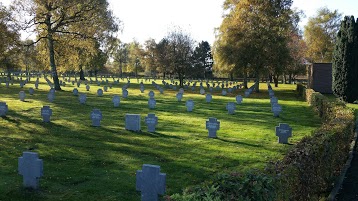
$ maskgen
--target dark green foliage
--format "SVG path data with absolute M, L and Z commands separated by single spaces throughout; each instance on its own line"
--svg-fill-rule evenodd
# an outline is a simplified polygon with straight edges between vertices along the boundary
M 212 76 L 213 57 L 211 52 L 211 48 L 208 42 L 207 41 L 203 41 L 199 43 L 199 44 L 195 49 L 193 53 L 193 61 L 195 70 L 195 73 L 193 73 L 193 77 L 198 78 L 203 78 L 205 79 Z
M 254 170 L 243 174 L 239 173 L 226 173 L 220 174 L 209 184 L 205 184 L 202 186 L 197 186 L 185 189 L 182 195 L 178 194 L 173 195 L 167 198 L 167 200 L 182 201 L 204 201 L 227 200 L 254 201 L 271 201 L 275 200 L 275 186 L 276 188 L 275 178 L 270 175 L 267 175 L 258 170 Z
M 357 28 L 357 24 L 353 16 L 349 17 L 347 15 L 341 24 L 340 30 L 337 35 L 337 40 L 333 55 L 332 74 L 332 87 L 333 93 L 337 96 L 350 103 L 354 102 L 358 97 L 358 71 L 357 60 L 358 46 L 357 35 L 358 37 Z

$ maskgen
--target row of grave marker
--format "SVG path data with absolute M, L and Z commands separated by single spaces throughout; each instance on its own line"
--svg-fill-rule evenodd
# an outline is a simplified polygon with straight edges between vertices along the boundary
M 147 164 L 143 164 L 142 170 L 136 170 L 136 190 L 141 192 L 141 201 L 158 201 L 158 194 L 164 195 L 166 187 L 166 174 L 160 172 L 160 166 Z M 44 169 L 43 160 L 39 158 L 38 153 L 34 152 L 23 152 L 22 156 L 18 158 L 18 173 L 23 176 L 23 186 L 26 188 L 35 189 L 39 189 L 40 178 L 44 175 Z
M 158 195 L 164 195 L 166 187 L 166 174 L 160 172 L 160 166 L 147 164 L 143 164 L 142 170 L 136 170 L 136 190 L 141 192 L 141 201 L 158 201 Z M 23 186 L 26 188 L 39 189 L 39 182 L 44 173 L 43 160 L 39 158 L 38 153 L 32 152 L 23 152 L 22 156 L 18 158 L 18 173 L 23 176 Z M 285 124 L 280 124 L 276 129 L 276 134 L 279 138 L 279 143 L 288 143 L 288 137 L 292 137 L 292 128 Z M 209 118 L 207 125 L 206 125 L 208 129 L 214 129 L 209 135 L 216 135 L 216 131 L 220 125 L 215 118 Z
M 141 119 L 140 114 L 125 114 L 125 128 L 126 130 L 138 132 L 141 131 Z M 206 128 L 209 132 L 208 137 L 211 138 L 217 138 L 216 133 L 220 128 L 220 122 L 216 118 L 210 117 L 206 124 Z M 147 126 L 148 132 L 155 132 L 158 121 L 158 117 L 154 116 L 156 115 L 151 113 L 145 118 L 145 122 Z M 92 126 L 96 127 L 100 127 L 100 123 L 103 117 L 102 112 L 98 109 L 94 109 L 90 115 L 92 122 Z M 43 122 L 49 122 L 52 115 L 52 109 L 48 106 L 43 106 L 41 109 L 41 115 L 43 119 Z M 8 107 L 5 102 L 0 102 L 0 116 L 2 117 L 6 116 L 6 112 L 8 111 Z M 230 109 L 231 107 L 235 108 L 235 104 L 233 103 L 227 105 L 229 113 L 235 109 Z M 277 129 L 276 132 L 277 135 Z

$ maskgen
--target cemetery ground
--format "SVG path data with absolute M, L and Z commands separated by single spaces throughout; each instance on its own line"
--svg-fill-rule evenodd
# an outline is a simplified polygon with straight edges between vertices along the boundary
M 148 82 L 144 82 L 145 91 L 141 94 L 138 81 L 133 79 L 128 90 L 129 94 L 127 98 L 121 98 L 123 82 L 104 93 L 103 97 L 98 97 L 96 91 L 104 86 L 91 85 L 91 90 L 86 91 L 84 83 L 78 88 L 79 92 L 88 94 L 86 104 L 80 105 L 78 97 L 72 94 L 72 90 L 78 87 L 68 83 L 61 92 L 57 90 L 55 99 L 52 103 L 47 100 L 49 87 L 42 78 L 39 88 L 31 97 L 27 90 L 34 85 L 34 80 L 27 83 L 22 90 L 17 82 L 8 88 L 2 83 L 0 87 L 0 102 L 6 102 L 9 109 L 7 116 L 0 119 L 0 200 L 17 200 L 21 201 L 52 200 L 140 200 L 140 192 L 136 192 L 136 170 L 140 170 L 143 164 L 160 165 L 162 173 L 166 173 L 166 195 L 180 193 L 185 187 L 202 183 L 222 172 L 240 172 L 264 168 L 267 162 L 281 159 L 292 146 L 320 126 L 321 121 L 307 103 L 296 95 L 296 85 L 279 85 L 279 88 L 273 88 L 283 111 L 278 118 L 273 116 L 266 84 L 260 83 L 261 93 L 254 93 L 248 98 L 244 98 L 241 105 L 236 105 L 236 112 L 230 116 L 225 108 L 228 102 L 235 102 L 235 95 L 244 95 L 244 88 L 222 97 L 220 90 L 213 93 L 212 103 L 206 103 L 204 95 L 200 95 L 198 88 L 195 92 L 185 90 L 182 102 L 178 102 L 175 97 L 178 90 L 166 89 L 162 95 Z M 17 174 L 18 159 L 24 151 L 37 152 L 44 163 L 44 175 L 40 179 L 40 190 L 32 191 L 22 188 L 22 176 Z M 288 144 L 279 144 L 274 128 L 280 123 L 287 123 L 293 128 L 293 135 Z M 127 113 L 141 115 L 141 132 L 133 132 L 125 130 L 125 117 Z M 216 117 L 221 124 L 217 134 L 218 138 L 208 138 L 208 132 L 204 126 L 209 117 Z M 149 133 L 143 119 L 150 113 L 154 113 L 159 118 L 155 133 Z M 100 109 L 103 116 L 100 127 L 91 127 L 90 113 L 95 108 Z M 39 111 L 45 105 L 50 106 L 53 111 L 50 123 L 43 123 Z M 151 89 L 155 92 L 156 109 L 148 109 L 148 94 Z M 195 106 L 192 112 L 186 112 L 185 101 L 190 99 L 194 100 Z M 121 96 L 119 108 L 113 107 L 112 98 L 115 94 Z M 26 94 L 25 102 L 19 101 L 19 93 L 23 90 Z M 162 80 L 157 80 L 158 85 Z

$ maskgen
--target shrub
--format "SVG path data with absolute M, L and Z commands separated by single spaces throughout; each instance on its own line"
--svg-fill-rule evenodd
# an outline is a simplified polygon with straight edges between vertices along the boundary
M 237 201 L 235 200 L 246 201 L 266 201 L 275 200 L 275 190 L 276 186 L 274 178 L 271 175 L 265 174 L 257 170 L 245 173 L 224 173 L 218 174 L 216 178 L 215 177 L 211 183 L 212 187 L 207 187 L 207 185 L 201 186 L 197 186 L 185 189 L 182 195 L 178 194 L 175 194 L 167 198 L 167 200 L 174 201 L 203 201 L 228 200 Z

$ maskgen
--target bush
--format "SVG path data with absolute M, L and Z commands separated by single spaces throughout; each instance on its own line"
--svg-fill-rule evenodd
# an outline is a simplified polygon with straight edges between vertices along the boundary
M 178 194 L 175 194 L 167 198 L 166 200 L 175 201 L 203 201 L 228 200 L 237 201 L 235 200 L 246 201 L 264 201 L 275 200 L 275 192 L 276 186 L 274 178 L 270 175 L 265 174 L 259 171 L 253 171 L 245 173 L 224 173 L 218 174 L 216 178 L 215 177 L 211 183 L 212 187 L 208 187 L 205 184 L 204 187 L 198 186 L 193 187 L 185 189 L 182 195 Z
M 354 115 L 351 109 L 346 108 L 344 104 L 337 102 L 329 102 L 326 97 L 319 93 L 306 89 L 306 98 L 309 103 L 320 116 L 324 121 L 323 125 L 310 137 L 303 138 L 277 165 L 277 171 L 281 176 L 278 182 L 281 187 L 277 191 L 278 200 L 318 200 L 326 195 L 331 189 L 336 178 L 339 174 L 346 161 L 349 152 L 350 144 L 353 138 L 354 120 Z

